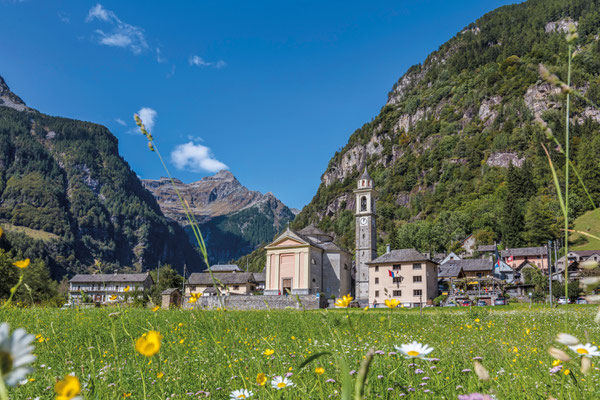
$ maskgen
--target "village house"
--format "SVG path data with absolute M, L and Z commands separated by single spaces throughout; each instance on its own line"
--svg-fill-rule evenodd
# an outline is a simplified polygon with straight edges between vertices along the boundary
M 548 268 L 548 264 L 547 251 L 546 247 L 540 247 L 510 248 L 502 251 L 501 256 L 504 262 L 514 269 L 522 263 L 524 262 L 528 262 L 546 272 Z
M 569 264 L 572 264 L 574 262 L 580 263 L 586 261 L 591 261 L 600 262 L 600 250 L 577 250 L 575 251 L 569 251 L 568 256 Z M 557 271 L 564 271 L 565 260 L 565 256 L 561 256 L 556 263 Z
M 448 253 L 450 254 L 444 256 L 439 262 L 440 265 L 442 265 L 450 261 L 463 259 L 461 257 L 457 255 L 453 252 Z M 437 255 L 433 257 L 433 260 L 437 262 Z
M 388 245 L 387 253 L 367 263 L 369 267 L 369 305 L 373 307 L 384 306 L 385 299 L 397 299 L 404 307 L 415 307 L 427 304 L 432 304 L 432 300 L 438 296 L 438 265 L 427 256 L 414 249 L 391 250 Z
M 266 247 L 266 258 L 265 295 L 306 294 L 324 293 L 328 297 L 333 296 L 338 297 L 351 293 L 351 282 L 352 254 L 333 242 L 333 237 L 311 225 L 295 232 L 289 228 Z
M 438 266 L 438 286 L 440 293 L 448 295 L 456 290 L 456 282 L 461 280 L 466 277 L 464 272 L 460 266 L 452 265 L 445 265 L 443 264 Z
M 469 236 L 462 240 L 460 244 L 461 244 L 461 247 L 464 251 L 465 256 L 470 257 L 472 257 L 474 253 L 475 249 L 476 240 L 474 236 L 475 235 L 469 235 Z
M 466 278 L 476 278 L 489 277 L 493 276 L 494 272 L 494 266 L 492 261 L 487 259 L 459 259 L 455 260 L 450 260 L 443 265 L 449 267 L 453 266 L 460 267 L 464 273 Z
M 133 293 L 148 292 L 153 284 L 153 280 L 149 273 L 127 274 L 77 274 L 69 280 L 69 303 L 81 303 L 84 297 L 88 297 L 91 302 L 100 303 L 109 303 L 117 301 L 122 301 Z
M 216 273 L 213 266 L 213 271 L 212 278 L 210 272 L 192 273 L 185 284 L 185 296 L 188 297 L 192 294 L 196 294 L 200 293 L 204 296 L 208 296 L 217 295 L 217 290 L 215 286 L 215 281 L 222 295 L 247 295 L 252 294 L 256 289 L 257 285 L 253 272 L 225 272 L 222 270 Z

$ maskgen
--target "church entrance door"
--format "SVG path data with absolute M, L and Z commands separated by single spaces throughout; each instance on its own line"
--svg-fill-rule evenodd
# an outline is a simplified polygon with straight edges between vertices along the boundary
M 282 294 L 287 294 L 288 292 L 291 293 L 292 283 L 292 279 L 290 278 L 284 278 L 282 281 Z

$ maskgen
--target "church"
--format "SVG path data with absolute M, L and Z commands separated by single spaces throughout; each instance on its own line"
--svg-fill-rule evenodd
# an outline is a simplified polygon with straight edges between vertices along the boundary
M 377 240 L 375 218 L 375 193 L 372 179 L 365 169 L 358 181 L 357 189 L 354 191 L 356 196 L 356 255 L 354 264 L 350 252 L 334 243 L 332 236 L 311 225 L 295 232 L 289 228 L 266 247 L 266 272 L 265 295 L 302 294 L 324 293 L 328 297 L 332 296 L 339 297 L 351 293 L 359 302 L 367 304 L 369 295 L 369 262 L 377 257 Z
M 295 294 L 304 295 L 322 293 L 328 297 L 338 297 L 351 294 L 361 306 L 367 305 L 374 307 L 380 306 L 388 299 L 395 299 L 405 307 L 413 307 L 431 303 L 438 294 L 438 263 L 430 259 L 429 254 L 423 254 L 414 249 L 391 250 L 388 244 L 386 252 L 378 257 L 375 200 L 376 196 L 373 181 L 365 168 L 357 183 L 357 187 L 354 191 L 356 202 L 355 215 L 356 221 L 354 262 L 351 253 L 333 242 L 333 237 L 312 225 L 296 232 L 289 228 L 267 247 L 265 295 L 274 295 Z
M 333 242 L 333 237 L 312 225 L 296 232 L 289 228 L 266 247 L 266 278 L 264 295 L 274 295 L 297 294 L 301 295 L 322 293 L 328 297 L 333 296 L 337 297 L 350 293 L 352 282 L 351 274 L 352 264 L 352 254 Z

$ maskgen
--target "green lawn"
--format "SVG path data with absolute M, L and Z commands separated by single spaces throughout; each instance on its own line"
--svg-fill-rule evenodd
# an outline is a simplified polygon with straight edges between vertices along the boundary
M 574 229 L 578 231 L 585 232 L 600 237 L 600 209 L 590 211 L 577 218 L 574 222 Z M 600 249 L 600 241 L 580 234 L 572 234 L 569 241 L 573 242 L 572 250 L 593 250 Z
M 25 227 L 15 225 L 5 222 L 1 222 L 0 226 L 4 231 L 9 232 L 16 232 L 23 233 L 28 236 L 36 240 L 49 241 L 53 239 L 57 239 L 61 238 L 57 235 L 52 233 L 39 230 L 32 229 Z
M 549 374 L 553 360 L 546 352 L 557 332 L 568 332 L 587 342 L 595 343 L 600 337 L 600 327 L 593 321 L 596 306 L 571 305 L 553 309 L 543 306 L 524 307 L 512 306 L 483 308 L 425 309 L 422 318 L 417 310 L 369 310 L 303 311 L 289 310 L 237 312 L 233 311 L 157 311 L 113 308 L 78 310 L 36 309 L 12 309 L 0 311 L 0 320 L 9 322 L 12 329 L 21 327 L 38 336 L 35 345 L 36 362 L 31 381 L 10 391 L 10 399 L 50 399 L 54 383 L 66 374 L 75 374 L 85 387 L 83 394 L 86 399 L 121 399 L 129 396 L 133 399 L 202 399 L 208 391 L 212 399 L 229 399 L 230 391 L 246 388 L 254 393 L 253 399 L 313 399 L 340 398 L 344 362 L 350 371 L 357 371 L 369 348 L 377 351 L 368 373 L 365 398 L 397 399 L 404 394 L 408 398 L 456 399 L 459 394 L 478 392 L 493 394 L 499 399 L 584 399 L 600 398 L 600 372 L 595 365 L 587 377 L 579 372 L 579 356 L 561 344 L 553 343 L 574 357 L 566 366 L 572 373 Z M 163 336 L 161 350 L 151 358 L 135 353 L 134 341 L 148 330 L 158 330 Z M 428 356 L 439 360 L 405 360 L 393 347 L 414 340 L 432 346 L 435 350 Z M 296 386 L 275 391 L 270 384 L 271 377 L 287 374 Z M 490 373 L 491 380 L 483 383 L 471 370 L 476 356 Z M 320 352 L 328 352 L 300 370 L 300 363 Z M 255 382 L 258 373 L 265 373 L 269 379 L 264 387 Z M 353 387 L 358 374 L 350 375 Z M 323 374 L 316 373 L 315 368 L 323 368 Z M 273 355 L 265 355 L 265 350 L 273 350 Z

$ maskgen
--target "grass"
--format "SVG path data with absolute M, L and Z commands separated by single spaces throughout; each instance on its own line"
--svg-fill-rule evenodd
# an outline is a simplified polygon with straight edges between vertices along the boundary
M 588 233 L 600 237 L 600 208 L 592 211 L 587 212 L 574 220 L 574 230 Z M 600 249 L 600 241 L 593 238 L 577 234 L 572 234 L 569 241 L 573 243 L 571 247 L 572 250 L 593 250 Z
M 41 240 L 46 242 L 50 241 L 54 239 L 61 239 L 58 235 L 51 233 L 43 231 L 15 225 L 6 222 L 2 222 L 0 226 L 4 231 L 8 232 L 12 232 L 23 233 L 28 236 L 32 238 L 37 240 Z
M 588 399 L 600 397 L 600 370 L 594 365 L 589 376 L 580 374 L 577 355 L 561 345 L 553 343 L 568 352 L 575 359 L 564 366 L 572 371 L 569 375 L 549 373 L 553 360 L 546 352 L 558 332 L 569 332 L 585 343 L 595 343 L 600 335 L 600 326 L 593 322 L 596 306 L 571 305 L 555 309 L 535 305 L 531 308 L 511 305 L 506 307 L 441 309 L 425 309 L 422 318 L 417 310 L 369 310 L 303 311 L 289 310 L 254 311 L 158 311 L 130 308 L 112 308 L 79 310 L 35 309 L 0 309 L 0 321 L 8 321 L 12 328 L 22 327 L 36 335 L 35 353 L 38 357 L 28 383 L 10 390 L 11 399 L 47 398 L 55 382 L 66 374 L 75 374 L 85 387 L 83 394 L 86 399 L 143 399 L 142 375 L 149 399 L 190 399 L 205 398 L 207 391 L 213 399 L 228 399 L 232 390 L 246 388 L 254 392 L 253 399 L 313 399 L 340 398 L 343 364 L 357 372 L 364 356 L 370 348 L 377 351 L 367 376 L 365 398 L 397 399 L 404 393 L 409 398 L 454 399 L 460 394 L 479 392 L 493 394 L 499 399 Z M 440 361 L 405 360 L 393 347 L 414 340 L 436 348 L 430 355 Z M 147 358 L 134 351 L 135 340 L 148 330 L 157 330 L 163 335 L 162 346 L 157 355 Z M 278 391 L 270 387 L 271 377 L 288 373 L 296 386 Z M 491 375 L 489 383 L 479 380 L 473 371 L 473 357 L 482 357 L 481 362 Z M 269 379 L 264 387 L 255 383 L 258 373 L 265 373 Z M 302 368 L 302 362 L 322 352 L 328 352 Z M 275 351 L 271 356 L 263 354 L 268 349 Z M 315 368 L 324 368 L 323 374 L 316 373 Z

